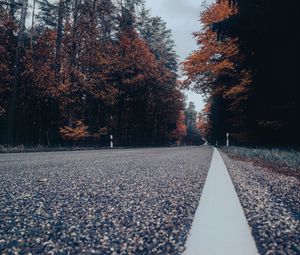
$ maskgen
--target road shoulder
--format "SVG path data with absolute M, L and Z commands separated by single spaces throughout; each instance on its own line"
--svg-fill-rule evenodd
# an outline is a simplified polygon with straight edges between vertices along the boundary
M 225 153 L 221 152 L 222 157 L 227 167 L 244 210 L 248 222 L 252 229 L 252 233 L 254 237 L 260 254 L 289 254 L 293 255 L 300 254 L 300 189 L 299 180 L 294 177 L 285 175 L 281 173 L 269 171 L 269 169 L 252 164 L 251 162 L 229 158 Z

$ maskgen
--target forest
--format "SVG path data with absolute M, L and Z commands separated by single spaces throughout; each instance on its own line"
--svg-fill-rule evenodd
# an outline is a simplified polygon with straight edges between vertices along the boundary
M 226 134 L 229 133 L 231 142 L 238 145 L 281 146 L 300 146 L 300 85 L 299 74 L 300 68 L 299 61 L 300 57 L 299 50 L 299 30 L 300 3 L 296 0 L 292 0 L 283 2 L 278 0 L 219 0 L 208 6 L 202 14 L 200 20 L 203 25 L 203 30 L 194 33 L 199 48 L 189 56 L 183 64 L 183 68 L 187 78 L 184 82 L 184 86 L 204 94 L 206 99 L 206 104 L 198 119 L 198 127 L 209 142 L 225 144 Z
M 152 17 L 142 0 L 95 0 L 91 1 L 77 0 L 61 0 L 57 1 L 43 0 L 9 0 L 1 1 L 0 10 L 1 19 L 0 30 L 0 73 L 1 77 L 0 104 L 1 144 L 47 145 L 52 146 L 63 144 L 96 145 L 109 145 L 109 136 L 113 135 L 115 144 L 120 146 L 163 145 L 181 140 L 186 134 L 185 118 L 184 114 L 185 100 L 177 81 L 178 61 L 170 31 L 161 17 Z
M 180 79 L 180 69 L 171 32 L 162 18 L 151 15 L 143 0 L 31 0 L 0 0 L 0 144 L 13 145 L 43 145 L 52 146 L 64 144 L 95 145 L 108 145 L 110 134 L 118 146 L 152 146 L 176 144 L 200 144 L 206 141 L 211 144 L 225 144 L 227 132 L 233 145 L 261 145 L 298 146 L 300 142 L 300 127 L 299 36 L 299 1 L 293 0 L 284 3 L 278 0 L 218 0 L 206 6 L 200 17 L 199 30 L 194 33 L 198 48 L 190 54 L 182 64 L 184 80 Z M 197 115 L 194 104 L 186 105 L 184 92 L 187 88 L 205 96 L 205 108 Z

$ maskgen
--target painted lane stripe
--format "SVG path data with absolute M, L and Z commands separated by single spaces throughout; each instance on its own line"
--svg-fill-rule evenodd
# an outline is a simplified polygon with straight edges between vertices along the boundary
M 187 240 L 185 255 L 258 255 L 257 249 L 245 216 L 227 169 L 217 149 L 215 147 L 211 164 L 201 197 L 199 205 L 196 211 L 194 221 Z

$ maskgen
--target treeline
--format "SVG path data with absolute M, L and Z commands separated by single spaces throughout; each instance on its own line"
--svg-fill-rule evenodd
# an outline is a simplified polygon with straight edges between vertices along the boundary
M 110 133 L 114 136 L 115 145 L 161 145 L 180 138 L 177 129 L 180 124 L 181 113 L 184 109 L 184 98 L 177 85 L 177 58 L 171 36 L 171 31 L 166 28 L 166 24 L 160 17 L 151 17 L 142 0 L 62 0 L 56 1 L 34 0 L 30 6 L 27 0 L 0 1 L 0 112 L 1 136 L 0 144 L 17 144 L 32 145 L 36 144 L 55 145 L 68 141 L 86 140 L 84 143 L 107 144 Z
M 184 63 L 184 68 L 187 78 L 184 85 L 205 94 L 206 98 L 206 106 L 199 118 L 198 125 L 203 135 L 212 143 L 225 143 L 226 132 L 230 133 L 231 141 L 237 144 L 262 145 L 300 145 L 300 115 L 299 44 L 299 20 L 300 14 L 299 1 L 293 0 L 284 2 L 277 0 L 219 0 L 208 7 L 201 15 L 201 21 L 204 25 L 202 31 L 194 34 L 200 48 L 190 55 Z

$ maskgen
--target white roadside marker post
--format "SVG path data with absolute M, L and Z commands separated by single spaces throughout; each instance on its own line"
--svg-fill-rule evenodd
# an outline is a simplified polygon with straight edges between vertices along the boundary
M 226 138 L 226 146 L 229 146 L 229 133 L 227 133 L 226 136 L 227 140 Z
M 113 135 L 110 135 L 110 147 L 112 150 L 114 146 L 113 143 Z

